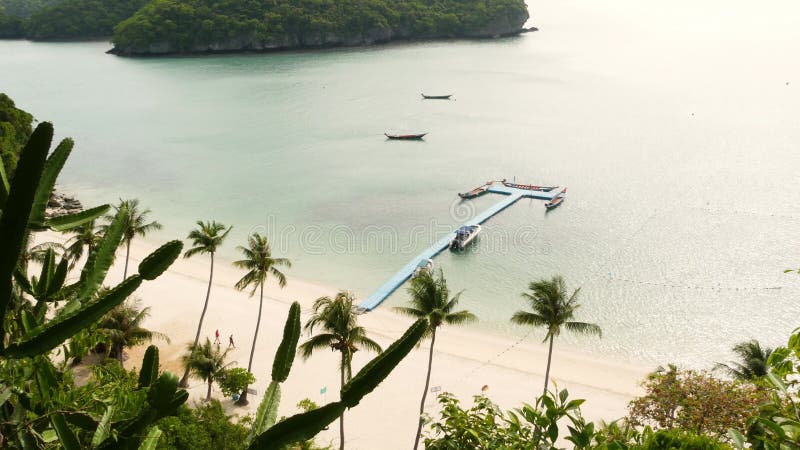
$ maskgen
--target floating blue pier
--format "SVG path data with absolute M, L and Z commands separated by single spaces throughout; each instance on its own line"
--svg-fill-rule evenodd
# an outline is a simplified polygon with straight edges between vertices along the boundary
M 447 248 L 455 235 L 455 230 L 440 239 L 412 259 L 358 306 L 363 310 L 370 311 L 377 307 L 406 281 L 412 276 L 415 270 L 420 263 L 434 257 Z M 561 186 L 548 192 L 507 187 L 498 181 L 489 186 L 487 192 L 505 195 L 504 199 L 478 214 L 461 226 L 472 225 L 479 225 L 524 197 L 546 200 L 551 200 L 561 192 Z

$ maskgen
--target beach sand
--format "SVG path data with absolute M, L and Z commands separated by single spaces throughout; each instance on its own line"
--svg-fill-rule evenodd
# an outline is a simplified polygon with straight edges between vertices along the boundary
M 430 386 L 456 394 L 466 405 L 486 384 L 491 399 L 505 409 L 518 407 L 524 402 L 532 403 L 541 392 L 548 348 L 540 343 L 544 330 L 537 331 L 514 347 L 517 339 L 492 335 L 468 326 L 441 328 L 437 336 Z M 412 446 L 427 363 L 429 343 L 425 342 L 405 359 L 383 383 L 345 416 L 345 434 L 348 449 L 406 449 Z M 202 255 L 189 259 L 180 258 L 158 279 L 143 284 L 135 295 L 152 311 L 144 326 L 168 334 L 172 342 L 154 341 L 159 348 L 162 369 L 182 375 L 180 357 L 194 337 L 207 288 L 209 257 Z M 640 383 L 651 367 L 615 361 L 569 349 L 556 342 L 550 378 L 562 389 L 568 389 L 571 397 L 588 399 L 582 409 L 586 419 L 611 421 L 625 415 L 628 402 L 641 392 Z M 232 415 L 254 412 L 269 381 L 274 352 L 280 340 L 289 304 L 297 300 L 303 307 L 303 323 L 308 317 L 313 300 L 324 295 L 334 295 L 338 289 L 308 283 L 293 277 L 288 269 L 288 283 L 282 290 L 273 281 L 265 287 L 264 308 L 252 370 L 258 381 L 252 386 L 260 395 L 250 396 L 250 406 L 236 408 L 215 386 L 213 396 L 221 400 Z M 223 347 L 228 346 L 228 335 L 233 335 L 236 345 L 229 355 L 241 368 L 247 366 L 258 309 L 258 298 L 232 288 L 243 272 L 217 257 L 210 302 L 200 337 L 214 339 L 215 330 L 219 330 Z M 296 403 L 306 397 L 321 405 L 338 399 L 338 353 L 324 351 L 305 361 L 298 355 L 288 379 L 284 384 L 279 416 L 297 414 Z M 370 336 L 385 347 L 404 332 L 413 321 L 384 307 L 359 317 Z M 132 241 L 130 271 L 135 273 L 137 264 L 159 244 L 139 239 Z M 125 250 L 121 248 L 116 264 L 109 272 L 105 284 L 112 285 L 122 280 Z M 207 386 L 201 380 L 190 380 L 190 402 L 202 401 Z M 338 424 L 334 423 L 317 437 L 318 443 L 338 443 Z M 130 350 L 125 365 L 129 369 L 139 366 L 144 350 L 143 346 Z M 352 371 L 356 372 L 373 356 L 365 352 L 356 352 Z M 62 234 L 47 232 L 36 234 L 36 242 L 65 240 Z M 425 411 L 435 414 L 438 409 L 435 395 L 428 394 Z

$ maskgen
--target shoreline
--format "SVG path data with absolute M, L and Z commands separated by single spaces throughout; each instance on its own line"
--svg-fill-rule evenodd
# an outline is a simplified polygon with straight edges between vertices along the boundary
M 431 386 L 455 394 L 465 405 L 487 385 L 488 397 L 505 409 L 517 408 L 524 402 L 531 403 L 542 389 L 547 350 L 531 333 L 527 338 L 505 337 L 467 326 L 443 328 L 437 336 Z M 350 420 L 345 420 L 348 448 L 406 448 L 413 437 L 427 362 L 428 342 L 423 342 L 396 369 L 384 383 L 347 414 Z M 145 323 L 146 328 L 168 334 L 172 342 L 154 341 L 161 353 L 161 368 L 182 375 L 180 360 L 186 346 L 194 337 L 208 282 L 208 257 L 198 256 L 190 259 L 180 258 L 158 279 L 143 284 L 135 295 L 152 311 Z M 550 376 L 560 389 L 569 389 L 571 398 L 584 398 L 583 414 L 589 419 L 611 421 L 625 415 L 628 401 L 641 393 L 640 383 L 653 368 L 578 351 L 556 343 Z M 288 270 L 286 289 L 279 289 L 273 281 L 265 286 L 264 310 L 253 365 L 256 382 L 253 386 L 258 392 L 247 407 L 236 407 L 214 387 L 213 396 L 222 401 L 229 414 L 254 413 L 269 379 L 269 372 L 290 302 L 297 300 L 301 305 L 303 322 L 307 319 L 313 301 L 320 296 L 335 294 L 338 289 L 294 278 Z M 232 333 L 237 346 L 231 350 L 229 361 L 237 361 L 239 367 L 247 367 L 257 308 L 257 298 L 235 290 L 232 286 L 243 274 L 226 259 L 218 257 L 214 268 L 214 282 L 201 336 L 213 339 L 215 329 L 219 329 L 223 345 Z M 322 351 L 304 362 L 299 354 L 284 386 L 279 415 L 288 416 L 298 412 L 294 405 L 302 399 L 309 398 L 320 405 L 336 399 L 339 382 L 336 354 Z M 370 336 L 385 347 L 402 334 L 413 321 L 386 308 L 379 308 L 358 317 Z M 162 243 L 139 239 L 131 244 L 131 267 Z M 112 285 L 121 280 L 125 253 L 121 251 L 105 282 Z M 206 386 L 199 380 L 189 380 L 190 404 L 204 398 Z M 138 367 L 146 345 L 128 350 L 127 369 Z M 36 234 L 36 241 L 65 241 L 65 235 L 50 231 Z M 317 436 L 319 443 L 338 441 L 336 426 Z M 360 369 L 373 355 L 357 352 L 354 359 L 354 371 Z M 435 396 L 429 394 L 425 411 L 435 416 L 438 409 Z M 352 425 L 372 421 L 381 414 L 380 427 L 369 429 Z M 330 394 L 330 398 L 320 392 L 324 387 Z M 301 342 L 308 338 L 304 332 Z

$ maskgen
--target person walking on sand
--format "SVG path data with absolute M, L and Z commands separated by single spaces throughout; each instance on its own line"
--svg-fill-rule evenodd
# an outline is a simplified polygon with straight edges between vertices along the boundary
M 236 347 L 234 342 L 233 335 L 230 335 L 229 338 L 229 347 L 227 348 L 233 348 L 235 349 Z
M 220 338 L 220 334 L 218 328 L 215 332 L 215 339 L 214 343 L 218 345 L 222 344 L 221 343 Z

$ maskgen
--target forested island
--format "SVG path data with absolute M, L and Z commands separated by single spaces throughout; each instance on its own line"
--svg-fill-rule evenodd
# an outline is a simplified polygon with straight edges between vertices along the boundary
M 469 37 L 477 38 L 518 34 L 529 16 L 524 0 L 440 0 L 433 2 L 417 0 L 275 0 L 260 2 L 245 0 L 153 0 L 115 28 L 113 53 L 124 55 L 143 55 L 210 52 L 259 51 L 303 47 L 366 45 L 393 40 Z
M 145 4 L 147 0 L 0 0 L 0 38 L 25 38 L 35 40 L 78 40 L 111 37 L 115 26 L 132 15 Z

